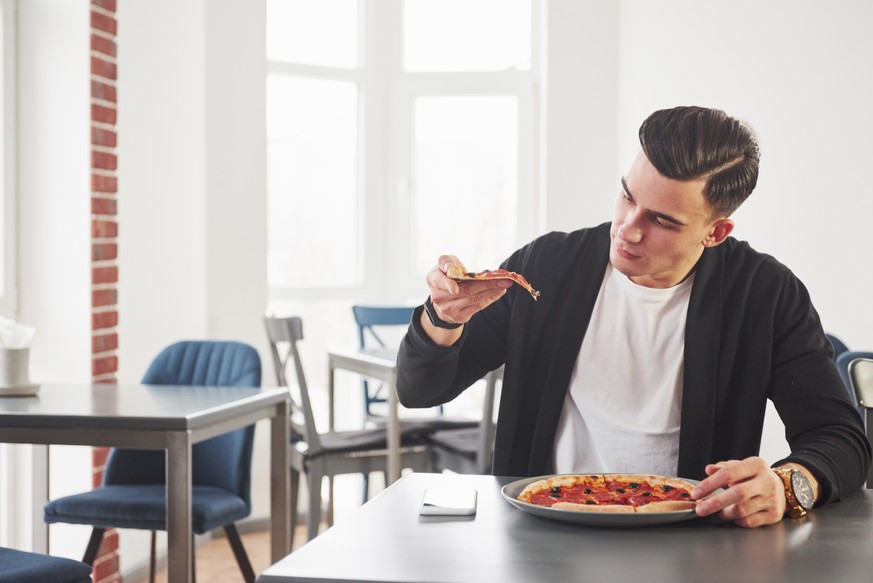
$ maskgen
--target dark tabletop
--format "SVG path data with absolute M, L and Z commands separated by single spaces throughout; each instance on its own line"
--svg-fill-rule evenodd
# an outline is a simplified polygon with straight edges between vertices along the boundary
M 754 529 L 744 529 L 710 518 L 653 526 L 603 527 L 564 523 L 528 514 L 509 504 L 500 494 L 501 487 L 515 478 L 415 473 L 407 475 L 343 521 L 270 568 L 257 580 L 261 583 L 316 581 L 469 583 L 550 581 L 715 582 L 764 581 L 867 583 L 873 580 L 873 490 L 860 491 L 798 520 L 787 519 L 775 525 Z M 478 492 L 478 509 L 475 517 L 419 517 L 418 510 L 425 488 L 447 485 L 475 487 Z

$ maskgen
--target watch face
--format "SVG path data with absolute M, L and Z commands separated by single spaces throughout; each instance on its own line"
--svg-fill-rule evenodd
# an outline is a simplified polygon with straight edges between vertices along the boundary
M 805 475 L 800 471 L 793 471 L 791 478 L 791 482 L 793 491 L 798 503 L 805 509 L 808 510 L 812 508 L 813 504 L 813 497 L 811 485 Z

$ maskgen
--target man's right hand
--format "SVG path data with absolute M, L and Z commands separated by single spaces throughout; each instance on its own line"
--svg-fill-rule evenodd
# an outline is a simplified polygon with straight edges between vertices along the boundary
M 506 289 L 512 286 L 512 281 L 502 279 L 458 282 L 448 277 L 446 273 L 451 267 L 463 264 L 456 256 L 442 255 L 435 266 L 428 274 L 426 279 L 433 305 L 439 318 L 448 323 L 466 324 L 474 314 L 484 309 L 496 301 L 506 293 Z M 446 329 L 433 326 L 426 314 L 422 313 L 421 324 L 428 335 L 437 345 L 450 346 L 460 338 L 463 328 Z

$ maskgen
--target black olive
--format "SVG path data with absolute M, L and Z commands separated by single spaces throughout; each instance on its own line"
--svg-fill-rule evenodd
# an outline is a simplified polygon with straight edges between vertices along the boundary
M 680 495 L 681 497 L 686 498 L 690 497 L 690 494 L 687 492 L 682 492 Z
M 652 493 L 650 492 L 643 492 L 641 496 L 648 497 L 652 496 Z
M 588 505 L 595 505 L 596 503 L 595 501 L 591 500 L 587 500 L 585 503 Z
M 551 489 L 550 493 L 550 497 L 553 498 L 560 498 L 561 496 L 561 490 L 559 486 L 556 486 Z
M 631 489 L 635 489 L 639 488 L 639 484 L 637 483 L 629 483 L 627 487 Z
M 583 491 L 584 494 L 591 494 L 594 492 L 589 488 L 585 488 Z
M 663 487 L 663 491 L 666 492 L 668 492 L 673 489 L 673 487 L 669 485 L 664 485 Z
M 621 494 L 625 493 L 625 490 L 621 488 L 618 488 L 614 491 Z

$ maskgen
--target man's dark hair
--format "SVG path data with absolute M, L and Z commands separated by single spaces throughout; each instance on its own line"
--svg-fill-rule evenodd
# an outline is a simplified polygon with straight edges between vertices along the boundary
M 684 181 L 706 179 L 704 194 L 715 215 L 729 216 L 743 203 L 753 190 L 757 182 L 760 154 L 757 142 L 749 129 L 739 121 L 718 110 L 692 106 L 684 106 L 653 112 L 642 124 L 639 131 L 639 138 L 644 153 L 658 172 L 667 178 Z

